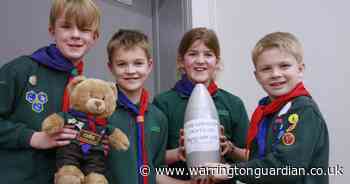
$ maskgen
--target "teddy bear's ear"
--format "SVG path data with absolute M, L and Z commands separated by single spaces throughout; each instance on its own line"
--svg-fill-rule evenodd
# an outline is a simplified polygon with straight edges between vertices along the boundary
M 74 77 L 73 80 L 70 81 L 67 87 L 69 93 L 71 93 L 73 89 L 74 89 L 76 85 L 85 80 L 86 80 L 86 77 L 81 75 L 80 76 Z
M 118 95 L 117 94 L 117 88 L 115 84 L 116 83 L 110 82 L 108 82 L 114 93 L 114 96 Z

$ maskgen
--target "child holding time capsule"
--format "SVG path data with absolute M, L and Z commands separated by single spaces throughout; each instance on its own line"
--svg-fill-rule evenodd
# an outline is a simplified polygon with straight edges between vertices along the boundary
M 177 81 L 173 88 L 156 96 L 153 103 L 165 113 L 168 119 L 169 129 L 166 157 L 166 161 L 169 167 L 174 168 L 182 168 L 186 169 L 186 163 L 184 151 L 183 138 L 184 117 L 186 106 L 195 84 L 204 84 L 207 88 L 214 102 L 217 109 L 220 123 L 222 125 L 220 141 L 222 158 L 227 162 L 232 163 L 241 158 L 234 158 L 238 154 L 233 152 L 242 152 L 244 145 L 244 141 L 246 137 L 246 133 L 248 126 L 248 117 L 244 106 L 242 100 L 238 97 L 218 87 L 215 81 L 215 77 L 221 65 L 220 54 L 220 48 L 218 39 L 214 31 L 206 28 L 193 28 L 185 33 L 178 48 L 177 57 L 177 62 L 178 70 L 181 74 L 181 79 Z M 162 176 L 162 183 L 192 183 L 197 181 L 190 180 L 190 176 L 188 173 L 183 175 Z M 233 145 L 236 145 L 235 150 Z

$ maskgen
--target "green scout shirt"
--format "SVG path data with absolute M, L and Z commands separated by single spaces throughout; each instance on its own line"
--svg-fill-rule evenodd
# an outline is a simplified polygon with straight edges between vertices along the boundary
M 225 132 L 224 133 L 227 138 L 232 142 L 239 147 L 244 147 L 245 141 L 248 125 L 248 119 L 246 111 L 243 103 L 240 98 L 224 90 L 219 89 L 216 94 L 212 97 L 218 112 L 220 122 L 224 127 Z M 178 141 L 180 136 L 179 134 L 179 130 L 184 127 L 184 116 L 187 103 L 189 98 L 184 95 L 180 94 L 173 89 L 159 95 L 155 98 L 153 103 L 160 109 L 164 112 L 168 119 L 169 125 L 169 135 L 168 140 L 167 149 L 173 149 L 179 147 Z M 178 162 L 170 167 L 181 167 L 185 168 L 187 166 L 182 162 Z M 232 162 L 232 160 L 226 158 L 227 161 Z M 188 175 L 187 177 L 180 177 L 184 179 L 188 179 Z
M 125 107 L 117 107 L 116 111 L 113 114 L 108 120 L 111 125 L 122 130 L 127 136 L 130 142 L 130 148 L 126 151 L 119 151 L 111 149 L 108 156 L 107 173 L 108 180 L 110 184 L 138 184 L 138 177 L 139 171 L 137 167 L 137 132 L 135 119 Z M 158 108 L 151 104 L 149 104 L 145 116 L 145 140 L 149 165 L 148 166 L 152 173 L 148 176 L 150 184 L 156 184 L 155 173 L 155 167 L 159 168 L 164 166 L 165 155 L 168 132 L 168 126 L 166 117 Z
M 54 150 L 37 150 L 30 147 L 30 140 L 33 133 L 40 130 L 43 119 L 55 112 L 61 111 L 62 101 L 65 86 L 68 80 L 68 74 L 50 69 L 33 61 L 28 56 L 22 56 L 4 65 L 0 70 L 0 156 L 1 160 L 0 169 L 0 173 L 1 183 L 22 184 L 38 184 L 53 183 L 53 176 L 55 168 L 55 154 Z
M 309 175 L 301 176 L 292 176 L 297 175 L 296 168 L 300 168 L 305 169 L 306 173 L 312 168 L 321 168 L 327 172 L 329 157 L 329 140 L 327 126 L 315 102 L 309 97 L 302 96 L 296 98 L 292 101 L 289 110 L 284 113 L 279 112 L 272 115 L 268 127 L 266 142 L 265 157 L 258 159 L 258 149 L 256 139 L 252 142 L 252 148 L 250 156 L 250 161 L 237 164 L 237 168 L 247 168 L 252 169 L 259 168 L 271 168 L 268 175 L 258 174 L 258 172 L 263 172 L 256 169 L 257 175 L 238 175 L 233 177 L 247 183 L 261 183 L 278 184 L 282 183 L 303 184 L 328 184 L 328 175 L 316 176 Z M 283 126 L 282 136 L 278 137 L 279 132 L 278 129 Z M 279 176 L 273 176 L 277 174 L 276 169 L 280 169 Z M 285 173 L 290 173 L 290 176 L 285 176 Z M 285 168 L 283 172 L 280 168 Z M 284 137 L 287 133 L 289 136 Z M 289 137 L 288 140 L 283 138 Z M 296 125 L 293 128 L 293 123 Z

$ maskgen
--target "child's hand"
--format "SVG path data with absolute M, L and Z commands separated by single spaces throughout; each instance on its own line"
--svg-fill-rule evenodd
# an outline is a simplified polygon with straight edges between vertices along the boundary
M 209 177 L 195 179 L 191 179 L 190 184 L 212 184 L 216 183 L 210 178 L 212 177 L 207 176 Z
M 184 143 L 185 138 L 184 137 L 184 129 L 180 129 L 179 147 L 177 149 L 177 154 L 178 160 L 184 161 L 185 163 L 186 159 L 186 155 Z
M 217 163 L 208 163 L 203 166 L 205 167 L 214 168 L 218 168 L 220 169 L 214 172 L 209 176 L 211 182 L 212 181 L 214 183 L 220 183 L 227 180 L 231 179 L 233 177 L 232 172 L 231 176 L 229 171 L 231 166 L 227 164 Z
M 75 139 L 78 133 L 77 131 L 70 128 L 63 127 L 61 130 L 54 134 L 50 135 L 45 132 L 41 131 L 42 132 L 35 132 L 32 136 L 30 141 L 30 145 L 34 148 L 39 149 L 48 149 L 61 146 L 65 146 L 65 145 L 69 144 L 71 139 Z
M 232 153 L 235 147 L 233 143 L 229 140 L 227 138 L 224 134 L 224 128 L 221 124 L 220 126 L 220 142 L 221 152 L 221 156 L 223 156 L 227 154 Z

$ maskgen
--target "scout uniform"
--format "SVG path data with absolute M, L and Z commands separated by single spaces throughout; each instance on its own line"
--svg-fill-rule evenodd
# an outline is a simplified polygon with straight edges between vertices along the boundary
M 1 160 L 0 169 L 0 173 L 1 183 L 26 184 L 38 184 L 53 183 L 53 175 L 55 171 L 55 150 L 41 150 L 33 149 L 30 145 L 30 141 L 32 134 L 36 131 L 40 131 L 42 122 L 46 117 L 55 112 L 61 112 L 65 86 L 72 73 L 56 70 L 39 62 L 32 57 L 22 56 L 4 65 L 0 70 L 0 156 Z M 58 52 L 54 45 L 52 45 L 53 52 Z M 46 58 L 54 60 L 57 58 Z
M 224 126 L 224 133 L 227 138 L 238 147 L 244 147 L 245 138 L 248 126 L 248 117 L 244 106 L 240 98 L 229 93 L 221 89 L 218 89 L 215 83 L 211 83 L 208 88 L 218 112 L 220 124 Z M 187 103 L 190 95 L 194 86 L 188 79 L 184 77 L 176 84 L 174 88 L 155 97 L 154 102 L 152 102 L 165 113 L 168 119 L 169 133 L 167 149 L 176 149 L 179 145 L 179 132 L 184 126 L 184 116 Z M 187 168 L 185 162 L 179 161 L 169 166 L 170 167 L 174 167 Z M 187 180 L 191 178 L 187 175 L 185 176 L 172 176 L 179 179 L 183 179 Z M 230 158 L 224 158 L 229 162 L 234 162 Z M 188 88 L 184 90 L 180 89 L 184 86 L 188 86 Z
M 143 122 L 136 122 L 138 118 L 125 104 L 121 103 L 121 98 L 120 96 L 121 92 L 119 89 L 118 94 L 117 109 L 108 120 L 111 126 L 121 129 L 127 136 L 130 142 L 130 148 L 126 151 L 110 150 L 108 157 L 107 170 L 107 177 L 110 184 L 118 184 L 122 183 L 135 184 L 144 184 L 142 183 L 156 184 L 156 179 L 155 168 L 164 167 L 164 163 L 167 139 L 168 135 L 168 126 L 166 117 L 157 107 L 147 102 L 148 106 L 143 115 Z M 140 151 L 139 143 L 138 130 L 139 123 L 144 123 L 144 134 L 143 132 L 144 151 Z M 146 155 L 147 158 L 143 158 L 143 161 L 147 159 L 147 163 L 139 163 L 139 154 Z M 150 170 L 150 174 L 146 177 L 143 177 L 140 173 L 143 168 L 150 168 L 142 170 L 146 173 Z M 140 108 L 143 105 L 140 101 L 140 105 L 135 105 L 136 108 Z
M 237 168 L 270 168 L 271 172 L 267 176 L 245 175 L 240 175 L 233 177 L 247 183 L 263 183 L 278 184 L 282 183 L 305 184 L 328 184 L 328 175 L 316 176 L 306 174 L 312 168 L 322 168 L 325 173 L 327 171 L 329 155 L 329 143 L 327 126 L 316 104 L 309 95 L 296 97 L 284 104 L 282 108 L 266 117 L 259 126 L 259 130 L 256 137 L 251 143 L 250 161 L 237 164 Z M 297 176 L 296 168 L 301 168 L 305 169 L 305 175 Z M 278 168 L 285 168 L 285 173 L 274 174 L 272 171 Z M 271 103 L 269 99 L 265 97 L 266 104 Z

